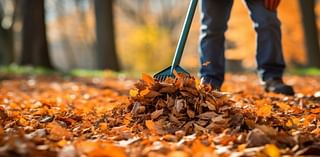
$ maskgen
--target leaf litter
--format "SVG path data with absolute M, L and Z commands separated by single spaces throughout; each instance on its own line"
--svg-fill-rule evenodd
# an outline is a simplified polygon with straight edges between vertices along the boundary
M 298 89 L 298 93 L 294 97 L 290 97 L 269 93 L 263 93 L 256 85 L 252 85 L 252 76 L 244 76 L 228 75 L 229 81 L 224 88 L 239 92 L 233 93 L 224 93 L 215 91 L 206 85 L 200 85 L 197 79 L 177 74 L 177 79 L 167 79 L 160 83 L 147 74 L 143 74 L 141 80 L 135 83 L 131 90 L 126 84 L 134 84 L 132 80 L 121 81 L 113 79 L 81 78 L 65 79 L 58 77 L 54 78 L 42 77 L 15 77 L 0 81 L 0 156 L 57 156 L 61 157 L 90 156 L 269 156 L 274 157 L 286 155 L 293 156 L 319 155 L 320 149 L 320 101 L 318 96 L 320 84 L 313 84 L 320 81 L 318 77 L 308 77 L 304 78 L 292 76 L 290 79 Z

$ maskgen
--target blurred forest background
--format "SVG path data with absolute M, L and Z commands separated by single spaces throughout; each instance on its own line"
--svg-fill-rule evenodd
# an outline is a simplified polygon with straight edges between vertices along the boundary
M 6 66 L 12 64 L 40 66 L 65 71 L 76 69 L 108 69 L 118 71 L 156 72 L 169 65 L 171 61 L 181 29 L 189 2 L 189 0 L 0 0 L 0 66 Z M 279 15 L 282 21 L 283 43 L 285 58 L 290 68 L 303 67 L 315 67 L 320 68 L 320 57 L 318 31 L 320 24 L 320 6 L 317 0 L 283 0 L 280 6 Z M 226 46 L 227 50 L 226 55 L 231 66 L 234 62 L 241 65 L 246 69 L 255 69 L 255 33 L 248 12 L 242 0 L 235 0 L 228 31 L 226 35 L 227 39 Z M 200 20 L 198 11 L 192 26 L 188 41 L 182 61 L 182 66 L 193 72 L 197 72 L 199 65 L 199 54 L 198 49 Z

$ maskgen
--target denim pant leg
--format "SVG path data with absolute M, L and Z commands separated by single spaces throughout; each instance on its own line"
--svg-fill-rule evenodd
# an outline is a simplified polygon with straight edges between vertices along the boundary
M 210 78 L 212 83 L 217 87 L 221 86 L 224 80 L 225 66 L 225 57 L 224 53 L 225 49 L 224 45 L 225 41 L 225 37 L 224 35 L 227 28 L 227 23 L 229 19 L 231 10 L 233 4 L 233 0 L 201 0 L 201 25 L 200 48 L 200 59 L 201 63 L 200 72 L 201 77 L 205 77 Z M 210 64 L 204 64 L 208 62 Z
M 277 16 L 277 12 L 271 11 L 265 8 L 262 0 L 245 0 L 250 12 L 251 17 L 254 23 L 255 30 L 257 34 L 257 52 L 256 56 L 258 73 L 263 81 L 265 81 L 271 78 L 281 78 L 283 74 L 285 67 L 285 63 L 283 57 L 283 53 L 281 41 L 281 23 Z

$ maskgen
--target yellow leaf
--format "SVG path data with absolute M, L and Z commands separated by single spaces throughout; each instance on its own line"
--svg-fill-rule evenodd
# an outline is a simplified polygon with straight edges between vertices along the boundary
M 278 105 L 276 106 L 279 106 L 281 110 L 285 112 L 289 110 L 291 107 L 291 106 L 286 103 L 282 102 L 280 102 L 276 104 Z
M 140 96 L 144 96 L 148 94 L 150 91 L 147 87 L 146 89 L 145 89 L 140 92 Z
M 26 119 L 22 118 L 19 119 L 19 124 L 23 126 L 28 126 L 29 124 L 29 123 Z
M 63 147 L 68 144 L 68 141 L 67 141 L 63 139 L 61 140 L 57 143 L 58 146 Z
M 291 118 L 287 121 L 286 126 L 289 127 L 295 126 L 299 125 L 300 121 L 300 119 L 295 117 Z
M 269 117 L 271 115 L 272 111 L 272 106 L 270 105 L 265 104 L 263 105 L 259 105 L 257 110 L 256 113 L 258 116 L 265 117 Z
M 129 92 L 130 96 L 132 97 L 136 97 L 139 93 L 138 89 L 131 89 Z
M 150 85 L 154 84 L 154 80 L 153 77 L 150 76 L 150 75 L 143 73 L 142 74 L 142 80 L 146 82 L 146 83 Z
M 280 157 L 281 155 L 279 148 L 273 144 L 269 144 L 265 146 L 264 150 L 265 154 L 269 156 L 270 157 Z
M 241 152 L 245 150 L 247 146 L 247 144 L 242 144 L 238 146 L 237 151 Z

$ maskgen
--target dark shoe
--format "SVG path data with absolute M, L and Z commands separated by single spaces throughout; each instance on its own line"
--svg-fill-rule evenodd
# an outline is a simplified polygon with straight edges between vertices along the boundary
M 221 85 L 222 84 L 217 83 L 217 81 L 211 78 L 207 77 L 202 77 L 201 80 L 200 84 L 203 85 L 210 85 L 212 89 L 219 91 L 220 91 Z
M 291 96 L 295 94 L 293 87 L 286 84 L 285 84 L 281 78 L 274 78 L 270 79 L 264 82 L 264 87 L 266 92 L 271 92 L 281 94 L 287 95 Z

